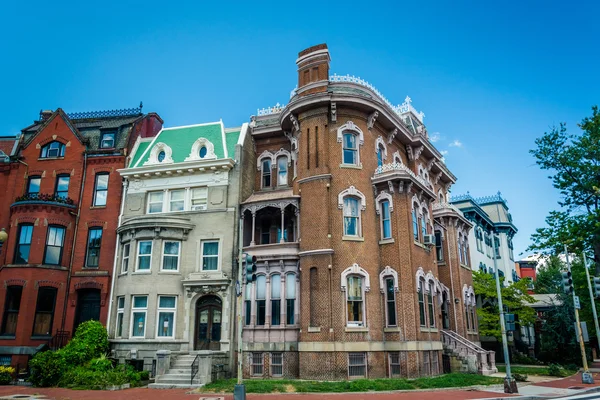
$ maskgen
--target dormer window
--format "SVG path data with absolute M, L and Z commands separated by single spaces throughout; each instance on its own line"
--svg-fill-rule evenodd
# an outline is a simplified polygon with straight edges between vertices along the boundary
M 157 156 L 158 163 L 159 162 L 163 162 L 166 156 L 166 155 L 165 151 L 160 151 Z
M 208 150 L 206 146 L 202 146 L 199 151 L 199 155 L 201 159 L 202 158 L 206 157 Z
M 40 158 L 51 158 L 64 157 L 65 151 L 65 145 L 57 141 L 54 141 L 42 147 L 41 154 Z
M 103 132 L 101 137 L 100 148 L 103 149 L 107 149 L 114 148 L 115 146 L 115 140 L 116 132 L 114 131 L 110 131 L 108 132 Z

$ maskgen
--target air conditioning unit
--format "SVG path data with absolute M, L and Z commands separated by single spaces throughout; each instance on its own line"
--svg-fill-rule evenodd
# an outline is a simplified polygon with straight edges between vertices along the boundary
M 194 211 L 199 211 L 208 209 L 206 204 L 202 204 L 200 205 L 195 205 L 191 207 L 191 210 Z
M 426 234 L 425 236 L 424 234 L 423 243 L 426 245 L 435 245 L 435 236 L 431 234 Z

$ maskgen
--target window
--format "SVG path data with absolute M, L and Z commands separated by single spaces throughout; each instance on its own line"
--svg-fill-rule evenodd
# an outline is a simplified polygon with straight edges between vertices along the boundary
M 436 257 L 437 262 L 438 261 L 442 261 L 444 260 L 442 242 L 442 234 L 440 231 L 436 231 L 435 234 Z
M 157 159 L 159 163 L 163 162 L 166 156 L 166 154 L 164 150 L 162 150 L 158 153 L 157 158 Z
M 469 305 L 465 304 L 465 319 L 466 323 L 467 331 L 471 330 L 469 314 L 468 306 Z
M 21 286 L 8 286 L 7 289 L 2 326 L 1 335 L 5 335 L 14 336 L 16 332 L 17 323 L 23 287 Z
M 284 186 L 288 185 L 288 161 L 287 157 L 280 157 L 277 159 L 278 173 L 278 186 Z
M 85 266 L 91 268 L 97 268 L 99 264 L 99 260 L 101 244 L 102 234 L 102 228 L 90 228 L 88 234 L 87 250 L 86 261 Z
M 158 316 L 157 337 L 165 337 L 174 338 L 174 325 L 176 309 L 176 296 L 159 296 Z
M 202 146 L 199 151 L 199 157 L 202 158 L 206 157 L 208 150 L 206 146 Z
M 420 285 L 418 293 L 419 310 L 420 322 L 420 326 L 424 327 L 426 326 L 425 311 L 425 305 L 424 301 L 425 293 L 424 294 L 425 288 L 425 282 L 422 278 L 420 281 Z
M 360 227 L 360 220 L 359 199 L 354 197 L 346 196 L 344 199 L 343 213 L 344 219 L 344 236 L 352 236 L 359 237 L 361 236 Z
M 200 188 L 193 188 L 191 198 L 191 211 L 202 210 L 207 210 L 207 187 L 202 187 Z
M 58 175 L 57 177 L 55 189 L 55 196 L 59 198 L 66 199 L 68 196 L 68 191 L 70 179 L 70 175 Z
M 148 200 L 148 213 L 159 213 L 163 211 L 163 205 L 164 191 L 159 191 L 161 192 L 153 192 L 149 193 Z
M 435 350 L 430 352 L 431 370 L 431 374 L 435 376 L 435 375 L 439 375 L 439 365 L 438 354 Z
M 0 355 L 0 365 L 9 367 L 12 363 L 12 356 L 10 355 Z
M 172 271 L 177 271 L 178 269 L 180 253 L 181 242 L 177 241 L 165 241 L 163 244 L 163 252 L 162 265 L 161 270 Z
M 343 133 L 343 164 L 354 165 L 359 165 L 357 142 L 357 136 L 352 133 Z
M 64 244 L 64 240 L 65 228 L 60 226 L 56 226 L 50 225 L 48 228 L 46 243 L 44 260 L 44 264 L 56 265 L 60 265 L 62 257 L 62 253 Z
M 266 310 L 266 275 L 258 275 L 256 281 L 256 325 L 261 325 L 261 326 L 265 324 Z
M 428 233 L 427 224 L 428 220 L 428 216 L 427 212 L 424 211 L 421 218 L 421 237 L 423 241 L 425 237 Z
M 170 201 L 169 210 L 172 212 L 182 211 L 184 210 L 185 200 L 185 190 L 174 190 L 169 192 L 170 196 Z
M 470 305 L 470 310 L 472 323 L 472 327 L 473 331 L 476 331 L 476 318 L 475 307 L 471 306 Z
M 288 273 L 286 276 L 286 325 L 295 325 L 295 309 L 296 287 L 296 275 L 293 273 Z
M 348 353 L 348 376 L 351 378 L 366 378 L 366 353 Z
M 262 161 L 262 188 L 266 188 L 271 186 L 271 161 L 270 159 L 266 159 Z
M 383 165 L 383 151 L 384 151 L 381 145 L 378 145 L 377 148 L 376 157 L 377 155 L 377 166 L 380 167 Z
M 280 325 L 281 317 L 281 274 L 275 274 L 270 277 L 271 293 L 271 325 L 276 326 Z
M 430 352 L 428 351 L 424 351 L 423 354 L 423 375 L 428 376 L 431 374 L 430 365 Z
M 416 210 L 413 206 L 412 215 L 413 237 L 415 241 L 419 241 L 419 233 L 417 215 Z
M 35 318 L 34 316 L 33 336 L 51 336 L 53 320 L 57 289 L 52 287 L 40 287 L 38 291 Z
M 147 310 L 147 296 L 133 296 L 132 314 L 131 323 L 131 337 L 145 337 L 146 318 Z
M 261 224 L 261 229 L 260 234 L 261 240 L 260 244 L 269 244 L 270 242 L 270 237 L 271 221 L 269 220 L 263 220 Z
M 463 257 L 464 263 L 467 267 L 468 266 L 470 265 L 469 258 L 469 248 L 467 238 L 465 238 L 464 241 L 463 246 L 463 250 L 464 254 Z
M 251 323 L 251 315 L 252 293 L 252 285 L 250 284 L 246 284 L 245 287 L 245 325 L 250 325 Z
M 65 151 L 65 145 L 56 141 L 54 141 L 42 147 L 41 152 L 40 158 L 49 158 L 64 157 Z
M 478 228 L 475 230 L 476 242 L 477 250 L 482 253 L 484 252 L 483 247 L 483 234 L 480 228 Z
M 214 271 L 218 270 L 219 262 L 219 241 L 202 241 L 202 270 L 207 271 Z
M 263 353 L 251 353 L 251 374 L 254 376 L 262 376 L 263 374 Z
M 429 289 L 427 293 L 427 300 L 429 319 L 429 326 L 431 327 L 435 327 L 435 316 L 434 312 L 433 293 L 433 282 L 430 282 L 428 286 L 429 286 Z
M 150 270 L 151 266 L 152 248 L 152 241 L 140 241 L 138 244 L 138 251 L 137 270 Z
M 399 377 L 400 377 L 401 366 L 400 365 L 400 352 L 390 352 L 389 355 L 390 374 L 390 378 Z
M 107 173 L 100 173 L 96 175 L 94 191 L 94 201 L 93 206 L 105 206 L 107 201 L 107 197 L 109 174 Z
M 494 254 L 497 259 L 500 258 L 501 258 L 500 251 L 500 241 L 498 237 L 494 236 Z
M 391 227 L 390 208 L 389 201 L 381 201 L 381 220 L 382 238 L 387 239 L 391 238 Z
M 395 296 L 394 279 L 391 277 L 386 278 L 386 298 L 387 320 L 387 326 L 397 326 L 396 319 L 396 307 Z
M 20 224 L 17 243 L 14 260 L 14 264 L 27 264 L 29 261 L 29 257 L 32 239 L 33 224 Z
M 103 132 L 101 136 L 100 148 L 102 149 L 113 148 L 115 147 L 115 139 L 116 133 L 115 131 L 112 131 L 108 132 Z
M 124 243 L 123 249 L 122 264 L 121 273 L 125 273 L 128 272 L 129 261 L 130 253 L 130 243 L 126 243 L 125 245 Z
M 459 236 L 457 244 L 458 246 L 458 250 L 459 262 L 460 264 L 464 264 L 463 256 L 462 243 L 462 236 Z
M 347 316 L 348 326 L 356 326 L 354 327 L 364 326 L 364 316 L 363 312 L 364 308 L 362 283 L 362 277 L 358 276 L 349 276 L 347 279 L 347 306 L 348 314 Z
M 116 337 L 122 337 L 123 331 L 124 306 L 125 298 L 122 296 L 118 297 L 117 298 L 117 311 L 116 332 Z
M 278 352 L 280 353 L 271 353 L 271 375 L 277 377 L 282 376 L 283 374 L 283 353 Z
M 39 176 L 31 176 L 28 181 L 28 185 L 27 194 L 30 196 L 36 196 L 38 195 L 40 191 L 41 177 Z

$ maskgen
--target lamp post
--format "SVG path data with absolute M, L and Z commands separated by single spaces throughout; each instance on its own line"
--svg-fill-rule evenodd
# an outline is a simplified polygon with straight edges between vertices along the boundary
M 504 380 L 504 393 L 518 393 L 516 382 L 511 376 L 509 352 L 506 332 L 505 317 L 502 301 L 501 288 L 499 277 L 499 271 L 497 266 L 496 249 L 496 237 L 494 232 L 492 230 L 491 235 L 493 251 L 492 256 L 493 260 L 497 291 L 498 303 L 500 314 L 501 333 L 502 337 L 504 356 L 506 368 L 506 376 Z

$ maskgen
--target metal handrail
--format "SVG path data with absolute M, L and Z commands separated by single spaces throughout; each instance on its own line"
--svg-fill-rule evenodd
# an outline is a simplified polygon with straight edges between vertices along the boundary
M 199 358 L 200 354 L 197 354 L 191 366 L 191 374 L 190 385 L 193 385 L 193 380 L 197 373 L 198 373 L 199 367 Z
M 68 342 L 70 338 L 70 331 L 68 331 L 58 330 L 54 336 L 48 341 L 48 347 L 52 350 L 57 350 L 65 346 Z
M 478 352 L 483 353 L 487 353 L 488 351 L 484 349 L 479 346 L 456 333 L 457 332 L 443 330 L 442 333 L 451 337 L 456 340 L 460 342 L 464 345 L 473 349 Z

